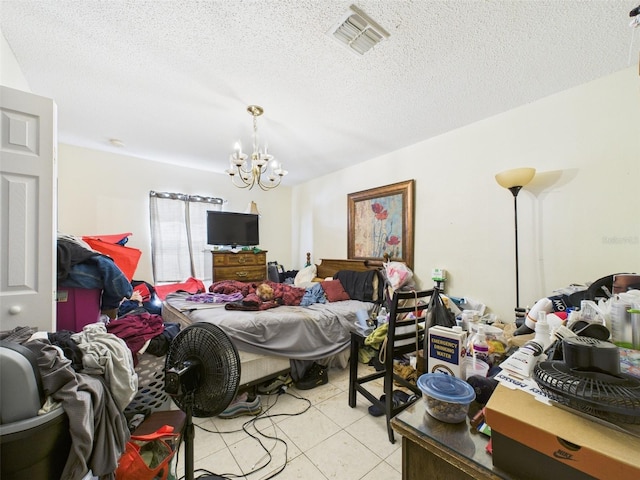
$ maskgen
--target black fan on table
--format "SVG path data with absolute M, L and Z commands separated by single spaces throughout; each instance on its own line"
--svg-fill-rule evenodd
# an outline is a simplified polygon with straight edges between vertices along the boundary
M 597 417 L 618 425 L 640 424 L 640 379 L 620 372 L 620 356 L 618 348 L 615 344 L 589 337 L 577 336 L 562 340 L 563 360 L 542 361 L 534 368 L 534 379 L 544 392 L 553 400 L 580 412 Z
M 179 408 L 186 413 L 186 421 L 184 438 L 185 444 L 185 479 L 194 480 L 194 443 L 195 433 L 191 416 L 208 417 L 217 415 L 226 409 L 237 394 L 240 378 L 240 361 L 237 350 L 227 335 L 217 326 L 207 323 L 194 323 L 181 331 L 173 340 L 166 356 L 165 371 L 165 389 Z M 209 479 L 221 478 L 216 475 Z

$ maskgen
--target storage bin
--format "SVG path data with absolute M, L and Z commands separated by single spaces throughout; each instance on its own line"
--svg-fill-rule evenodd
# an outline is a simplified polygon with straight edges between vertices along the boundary
M 89 289 L 66 287 L 58 287 L 56 298 L 56 331 L 69 330 L 75 332 L 80 332 L 85 325 L 98 322 L 100 318 L 100 299 L 102 290 L 98 289 Z
M 441 373 L 427 373 L 420 376 L 417 381 L 417 385 L 422 392 L 425 406 L 428 413 L 433 417 L 441 421 L 448 423 L 459 423 L 465 421 L 471 402 L 475 399 L 476 395 L 472 386 L 463 380 L 454 376 Z
M 135 369 L 138 376 L 138 391 L 135 397 L 125 409 L 125 415 L 130 416 L 140 413 L 145 415 L 158 410 L 167 410 L 171 406 L 169 397 L 164 390 L 164 382 L 165 356 L 159 357 L 149 354 L 138 355 L 138 363 Z
M 60 478 L 72 445 L 68 417 L 63 408 L 54 409 L 41 415 L 37 415 L 45 398 L 38 363 L 38 355 L 21 344 L 2 340 L 0 345 L 0 477 L 4 480 L 23 480 Z

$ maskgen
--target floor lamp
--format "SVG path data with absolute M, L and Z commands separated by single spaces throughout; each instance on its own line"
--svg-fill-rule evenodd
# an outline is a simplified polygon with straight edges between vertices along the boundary
M 529 183 L 535 175 L 536 171 L 534 168 L 516 168 L 499 173 L 495 175 L 496 180 L 499 185 L 507 189 L 512 193 L 514 201 L 514 219 L 515 241 L 515 261 L 516 283 L 516 309 L 519 309 L 519 281 L 518 238 L 517 200 L 517 196 L 522 187 Z

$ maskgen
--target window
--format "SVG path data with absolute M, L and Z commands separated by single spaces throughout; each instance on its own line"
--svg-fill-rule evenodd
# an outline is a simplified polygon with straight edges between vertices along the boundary
M 184 281 L 190 276 L 204 281 L 211 280 L 211 256 L 206 248 L 206 211 L 211 210 L 221 210 L 224 201 L 220 198 L 195 196 L 177 193 L 157 192 L 151 191 L 149 195 L 153 276 L 155 283 L 175 283 Z

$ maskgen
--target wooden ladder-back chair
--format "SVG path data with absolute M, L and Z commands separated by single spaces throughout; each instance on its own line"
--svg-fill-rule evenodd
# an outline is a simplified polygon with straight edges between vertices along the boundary
M 349 391 L 349 406 L 354 408 L 356 404 L 356 396 L 358 392 L 385 413 L 389 439 L 391 443 L 395 443 L 394 433 L 390 423 L 392 418 L 410 405 L 412 401 L 399 405 L 394 405 L 393 397 L 394 383 L 409 390 L 414 393 L 416 398 L 421 397 L 421 391 L 417 386 L 394 372 L 394 359 L 407 355 L 423 348 L 425 332 L 424 324 L 426 309 L 434 290 L 411 291 L 395 291 L 390 302 L 388 328 L 387 337 L 380 349 L 381 361 L 385 369 L 358 378 L 358 358 L 359 348 L 364 345 L 365 336 L 353 331 L 351 337 Z M 377 398 L 367 387 L 367 383 L 383 377 L 383 385 L 384 400 Z M 406 318 L 408 314 L 417 312 L 421 315 L 417 323 L 414 318 Z

